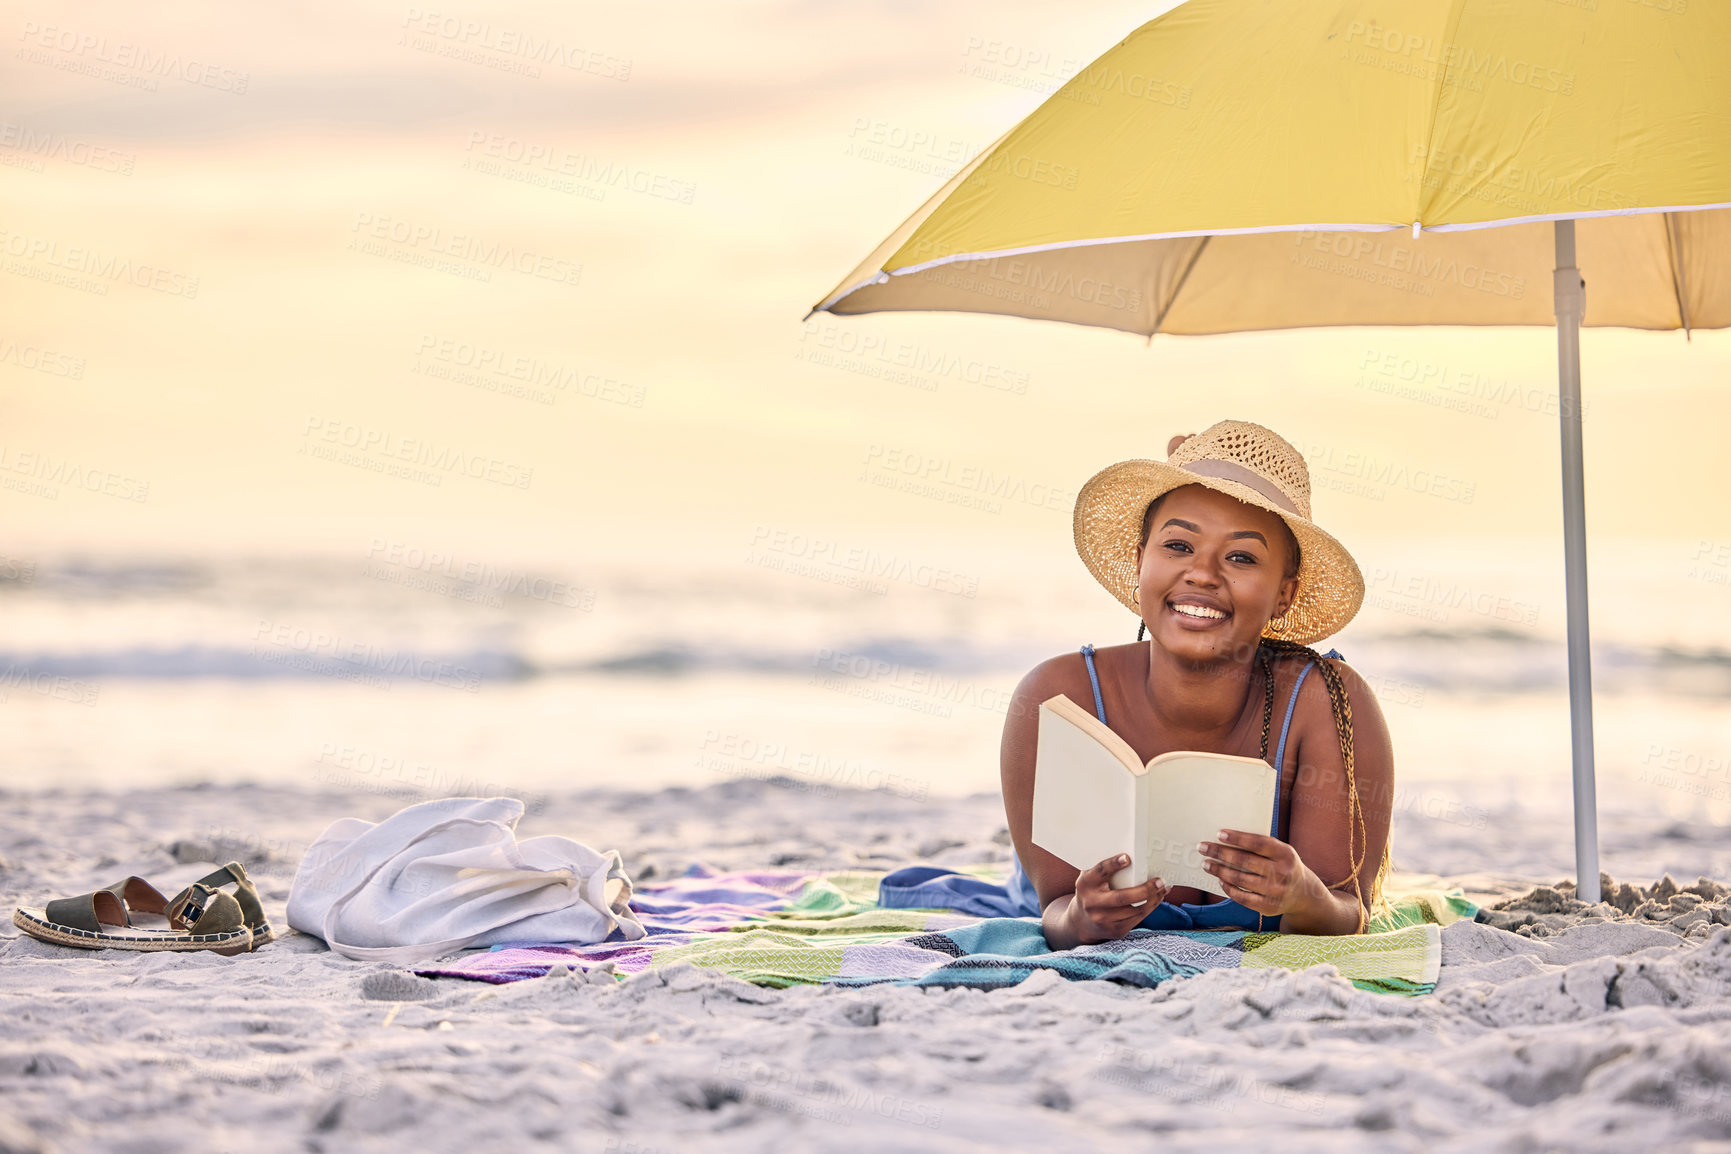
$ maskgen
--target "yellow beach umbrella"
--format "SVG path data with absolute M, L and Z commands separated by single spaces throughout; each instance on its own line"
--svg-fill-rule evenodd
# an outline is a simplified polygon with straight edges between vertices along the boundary
M 1579 325 L 1674 329 L 1731 327 L 1731 3 L 1726 0 L 1192 0 L 1132 32 L 962 170 L 814 308 L 836 314 L 932 309 L 1004 314 L 1112 328 L 1152 336 L 1340 325 L 1546 325 L 1558 326 L 1567 604 L 1578 884 L 1583 900 L 1599 897 L 1579 401 Z

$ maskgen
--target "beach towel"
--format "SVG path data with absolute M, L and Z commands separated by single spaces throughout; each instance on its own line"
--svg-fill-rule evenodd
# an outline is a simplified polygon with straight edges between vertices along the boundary
M 337 820 L 311 845 L 298 868 L 288 897 L 287 918 L 293 928 L 323 938 L 332 950 L 352 958 L 414 965 L 469 947 L 521 940 L 564 943 L 598 943 L 615 934 L 623 939 L 643 937 L 645 931 L 631 907 L 632 890 L 617 851 L 602 853 L 564 837 L 544 836 L 517 841 L 514 829 L 524 813 L 523 802 L 509 798 L 452 798 L 411 805 L 377 825 L 357 819 Z M 737 916 L 717 916 L 711 925 L 737 925 Z
M 1391 912 L 1373 921 L 1364 935 L 1333 937 L 1242 931 L 1132 931 L 1124 940 L 1050 951 L 1037 918 L 980 917 L 947 909 L 884 908 L 877 902 L 880 872 L 800 873 L 718 873 L 698 867 L 686 878 L 642 886 L 633 903 L 647 933 L 642 939 L 578 946 L 517 941 L 415 970 L 421 974 L 503 983 L 541 976 L 556 968 L 589 969 L 610 962 L 616 975 L 625 976 L 684 961 L 769 987 L 824 983 L 851 986 L 885 983 L 993 988 L 1016 984 L 1038 969 L 1052 970 L 1068 980 L 1105 980 L 1146 987 L 1216 969 L 1277 967 L 1293 970 L 1328 963 L 1360 989 L 1408 996 L 1434 991 L 1440 964 L 1440 927 L 1477 911 L 1459 892 L 1417 891 L 1391 895 Z

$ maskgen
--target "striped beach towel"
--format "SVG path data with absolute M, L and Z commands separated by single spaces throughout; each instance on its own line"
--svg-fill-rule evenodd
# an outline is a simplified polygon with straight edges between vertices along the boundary
M 825 983 L 852 986 L 886 983 L 994 988 L 1017 984 L 1037 970 L 1052 970 L 1068 980 L 1105 980 L 1145 987 L 1215 969 L 1330 966 L 1361 989 L 1411 996 L 1434 990 L 1440 965 L 1440 927 L 1477 911 L 1459 892 L 1416 891 L 1391 895 L 1391 913 L 1376 919 L 1363 935 L 1334 937 L 1243 931 L 1133 931 L 1121 940 L 1060 951 L 1049 950 L 1037 918 L 977 918 L 952 911 L 881 908 L 876 901 L 881 872 L 710 871 L 698 868 L 684 878 L 640 886 L 632 904 L 649 935 L 641 940 L 582 946 L 514 942 L 416 969 L 419 974 L 503 983 L 542 976 L 556 968 L 590 969 L 608 963 L 621 976 L 684 961 L 769 987 Z

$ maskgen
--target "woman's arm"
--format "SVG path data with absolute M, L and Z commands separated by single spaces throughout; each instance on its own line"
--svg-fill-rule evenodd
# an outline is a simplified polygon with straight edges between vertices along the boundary
M 1305 680 L 1294 716 L 1297 770 L 1292 796 L 1287 844 L 1263 834 L 1227 830 L 1219 841 L 1198 846 L 1229 897 L 1260 913 L 1282 916 L 1282 931 L 1324 935 L 1349 934 L 1360 931 L 1368 917 L 1372 888 L 1388 839 L 1392 798 L 1393 754 L 1386 723 L 1369 685 L 1342 661 L 1329 661 L 1339 674 L 1351 706 L 1354 770 L 1363 827 L 1353 819 L 1346 773 L 1326 685 L 1317 671 Z M 1357 877 L 1352 877 L 1355 857 L 1360 862 Z
M 1038 665 L 1018 685 L 1009 704 L 1000 751 L 1001 784 L 1008 827 L 1016 853 L 1038 896 L 1046 940 L 1052 949 L 1068 949 L 1080 944 L 1121 938 L 1166 897 L 1167 887 L 1157 878 L 1135 887 L 1112 890 L 1109 877 L 1128 864 L 1128 859 L 1110 858 L 1081 870 L 1031 843 L 1032 805 L 1040 703 L 1062 692 L 1077 702 L 1091 700 L 1091 690 L 1080 655 L 1067 655 Z

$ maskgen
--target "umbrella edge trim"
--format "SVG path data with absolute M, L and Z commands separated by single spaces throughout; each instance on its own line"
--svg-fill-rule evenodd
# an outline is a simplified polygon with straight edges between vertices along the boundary
M 1409 227 L 1404 224 L 1322 224 L 1318 223 L 1222 229 L 1205 229 L 1074 240 L 988 251 L 953 254 L 893 270 L 880 269 L 874 276 L 835 293 L 812 309 L 807 315 L 829 311 L 836 304 L 864 288 L 887 282 L 892 277 L 910 275 L 949 264 L 972 260 L 984 260 L 1101 245 L 1133 243 L 1152 240 L 1311 231 L 1322 232 L 1369 232 L 1392 231 Z M 1443 233 L 1484 229 L 1550 221 L 1731 209 L 1731 201 L 1698 205 L 1649 207 L 1505 218 L 1483 222 L 1422 226 L 1424 231 Z
M 1521 224 L 1605 218 L 1619 216 L 1697 212 L 1731 209 L 1731 201 L 1708 204 L 1586 211 L 1578 213 L 1547 214 L 1499 219 L 1483 222 L 1447 224 L 1426 227 L 1425 231 L 1443 233 L 1480 230 Z
M 1074 248 L 1168 239 L 1310 231 L 1343 232 L 1368 232 L 1391 231 L 1408 228 L 1411 224 L 1355 224 L 1339 223 L 1311 224 L 1301 224 L 1219 229 L 1200 229 L 1094 238 L 1086 238 L 988 251 L 952 254 L 896 269 L 880 270 L 880 276 L 894 277 L 914 274 L 947 264 L 970 260 L 994 259 Z M 850 293 L 869 284 L 882 282 L 872 280 L 850 289 Z
M 830 311 L 831 307 L 864 288 L 887 282 L 892 277 L 908 275 L 960 261 L 990 259 L 1091 246 L 1130 243 L 1151 240 L 1299 231 L 1362 232 L 1391 231 L 1410 227 L 1404 224 L 1298 224 L 1294 225 L 1260 226 L 1231 229 L 1206 229 L 1073 240 L 999 250 L 953 254 L 893 270 L 880 269 L 871 277 L 835 293 L 811 309 L 807 315 Z

